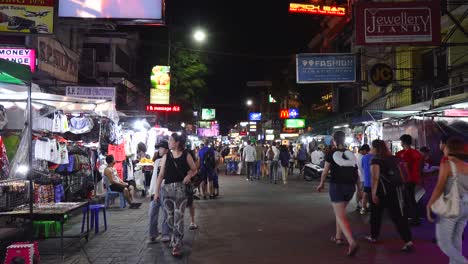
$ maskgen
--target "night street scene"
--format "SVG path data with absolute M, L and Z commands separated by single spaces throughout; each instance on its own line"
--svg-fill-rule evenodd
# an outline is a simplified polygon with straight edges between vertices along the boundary
M 0 264 L 11 264 L 285 264 L 289 263 L 358 264 L 468 264 L 468 23 L 468 0 L 253 0 L 249 1 L 125 0 L 0 0 Z

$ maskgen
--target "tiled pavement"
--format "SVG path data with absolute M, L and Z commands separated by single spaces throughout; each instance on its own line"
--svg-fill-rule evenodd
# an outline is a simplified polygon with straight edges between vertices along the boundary
M 121 209 L 112 209 L 108 211 L 109 230 L 93 236 L 87 244 L 83 239 L 81 250 L 77 242 L 67 248 L 64 263 L 59 256 L 42 256 L 42 263 L 48 264 L 65 263 L 75 264 L 88 263 L 102 264 L 115 263 L 190 263 L 198 264 L 261 263 L 398 263 L 448 263 L 447 259 L 431 241 L 433 237 L 433 226 L 426 224 L 413 230 L 417 250 L 411 254 L 400 253 L 401 243 L 392 225 L 388 221 L 383 225 L 382 238 L 383 244 L 369 245 L 361 239 L 368 233 L 367 218 L 351 211 L 354 206 L 350 206 L 350 216 L 353 230 L 361 245 L 361 249 L 356 257 L 352 259 L 345 256 L 346 247 L 337 247 L 328 241 L 334 229 L 334 220 L 327 193 L 315 193 L 316 183 L 293 180 L 287 185 L 273 185 L 263 182 L 246 182 L 243 177 L 233 176 L 222 176 L 221 181 L 221 196 L 218 200 L 196 201 L 199 231 L 186 231 L 184 251 L 186 256 L 181 259 L 174 259 L 170 254 L 170 250 L 163 244 L 146 245 L 147 232 L 147 213 L 148 203 L 144 203 L 140 210 Z M 75 217 L 70 223 L 71 228 L 68 232 L 77 232 L 81 226 L 81 217 Z M 41 251 L 56 249 L 58 244 L 53 241 L 41 242 Z M 188 225 L 188 210 L 185 217 Z M 468 253 L 465 246 L 465 256 Z

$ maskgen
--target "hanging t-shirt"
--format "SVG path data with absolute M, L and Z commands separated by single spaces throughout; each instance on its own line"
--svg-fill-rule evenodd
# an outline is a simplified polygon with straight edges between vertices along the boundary
M 6 152 L 9 160 L 13 160 L 13 159 L 15 156 L 21 139 L 20 136 L 16 135 L 10 135 L 3 138 L 3 142 L 6 149 Z
M 108 149 L 108 155 L 113 155 L 115 161 L 123 161 L 126 159 L 125 148 L 125 142 L 121 142 L 123 143 L 119 145 L 113 145 L 109 144 Z
M 157 133 L 156 128 L 151 128 L 148 132 L 148 136 L 146 144 L 147 148 L 146 154 L 153 156 L 155 152 L 155 147 L 157 139 Z
M 123 162 L 121 161 L 117 162 L 114 165 L 115 170 L 116 170 L 118 175 L 121 180 L 125 179 L 123 177 Z
M 58 163 L 56 164 L 67 164 L 69 163 L 68 152 L 66 143 L 62 143 L 62 142 L 58 144 Z

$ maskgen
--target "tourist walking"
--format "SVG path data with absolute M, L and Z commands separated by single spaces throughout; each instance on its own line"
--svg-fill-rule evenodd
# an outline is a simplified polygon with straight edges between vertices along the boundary
M 186 137 L 173 132 L 169 139 L 169 147 L 171 151 L 161 159 L 161 169 L 157 181 L 155 199 L 161 199 L 160 190 L 163 179 L 165 183 L 161 191 L 164 200 L 164 209 L 168 215 L 167 221 L 171 234 L 171 238 L 172 256 L 181 256 L 182 242 L 184 235 L 184 215 L 187 203 L 186 185 L 191 183 L 191 179 L 197 172 L 196 165 L 191 155 L 185 149 Z
M 149 191 L 148 191 L 151 196 L 151 200 L 149 208 L 149 239 L 148 243 L 165 242 L 170 242 L 169 229 L 167 223 L 167 215 L 164 210 L 163 205 L 164 198 L 161 194 L 160 200 L 155 197 L 156 191 L 157 179 L 158 175 L 161 165 L 160 163 L 162 158 L 167 154 L 169 150 L 169 146 L 167 141 L 163 141 L 158 144 L 155 147 L 157 151 L 155 157 L 153 169 L 153 174 L 151 180 Z M 161 225 L 161 235 L 159 235 L 159 216 L 160 210 L 163 214 L 163 221 Z
M 370 148 L 368 144 L 363 144 L 359 149 L 357 154 L 356 152 L 356 156 L 358 171 L 359 179 L 359 183 L 361 187 L 361 190 L 363 190 L 364 184 L 364 173 L 362 165 L 362 160 L 363 156 L 367 154 L 370 150 Z M 367 203 L 367 201 L 363 201 L 365 195 L 362 194 L 365 192 L 363 192 L 359 194 L 361 195 L 356 194 L 356 200 L 357 206 L 356 210 L 359 211 L 364 214 L 367 207 L 368 206 L 364 203 Z M 358 198 L 361 197 L 360 199 Z
M 264 177 L 263 172 L 262 164 L 264 159 L 265 153 L 265 151 L 263 146 L 260 141 L 259 143 L 255 144 L 256 155 L 255 174 L 254 174 L 257 180 L 259 180 Z
M 420 185 L 421 178 L 422 162 L 423 162 L 421 153 L 413 148 L 412 147 L 412 136 L 405 134 L 400 137 L 401 143 L 403 150 L 399 151 L 396 155 L 400 160 L 403 164 L 403 171 L 406 175 L 406 179 L 407 205 L 407 214 L 411 219 L 410 225 L 420 225 L 420 215 L 415 195 L 416 186 Z
M 282 174 L 283 184 L 287 184 L 288 176 L 289 176 L 288 169 L 289 161 L 291 157 L 287 148 L 284 144 L 280 148 L 280 154 L 279 158 L 281 166 Z
M 270 148 L 267 153 L 267 156 L 270 162 L 270 171 L 269 169 L 270 175 L 270 183 L 271 183 L 277 184 L 277 179 L 279 163 L 279 158 L 280 152 L 279 150 L 276 146 L 276 142 L 273 142 L 271 147 Z
M 356 190 L 357 179 L 358 175 L 357 174 L 356 159 L 353 153 L 346 149 L 345 144 L 345 133 L 341 131 L 336 131 L 333 135 L 333 140 L 336 148 L 332 151 L 328 153 L 325 159 L 325 163 L 324 170 L 322 174 L 320 185 L 316 188 L 319 192 L 324 189 L 325 181 L 330 170 L 330 180 L 329 193 L 336 219 L 336 233 L 332 236 L 331 241 L 339 245 L 343 244 L 343 240 L 342 235 L 344 234 L 349 246 L 347 253 L 348 256 L 353 256 L 357 253 L 359 246 L 353 236 L 346 214 L 346 208 L 349 202 L 352 198 Z
M 243 155 L 242 155 L 244 163 L 246 166 L 247 173 L 246 174 L 246 180 L 251 182 L 254 178 L 254 168 L 257 156 L 256 150 L 254 146 L 252 141 L 251 143 L 243 148 Z
M 365 238 L 370 242 L 375 243 L 379 237 L 384 209 L 388 209 L 392 220 L 397 230 L 405 244 L 401 250 L 407 252 L 413 251 L 414 247 L 412 237 L 405 210 L 404 209 L 404 181 L 401 169 L 397 158 L 391 154 L 383 140 L 374 140 L 372 143 L 372 153 L 374 157 L 371 162 L 372 185 L 371 224 L 371 235 Z
M 457 184 L 459 195 L 459 215 L 450 218 L 449 217 L 439 216 L 440 218 L 436 224 L 436 234 L 438 246 L 450 258 L 450 264 L 466 264 L 468 261 L 462 254 L 462 237 L 468 218 L 468 164 L 466 161 L 468 154 L 466 150 L 464 139 L 459 138 L 450 138 L 447 142 L 444 148 L 444 156 L 447 161 L 442 163 L 440 168 L 438 182 L 427 205 L 427 219 L 432 222 L 431 207 L 441 195 L 447 195 L 452 188 L 452 184 Z

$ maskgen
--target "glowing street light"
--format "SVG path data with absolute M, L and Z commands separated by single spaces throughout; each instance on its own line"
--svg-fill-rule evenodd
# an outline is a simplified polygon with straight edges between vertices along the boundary
M 248 106 L 252 106 L 253 105 L 253 101 L 249 99 L 249 100 L 246 101 L 246 105 Z
M 205 41 L 206 37 L 206 33 L 203 31 L 199 29 L 194 32 L 193 36 L 195 40 L 195 41 L 200 42 L 200 43 Z

